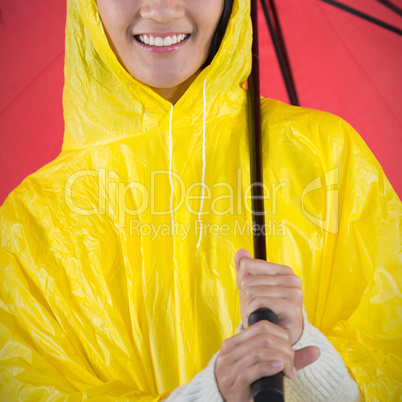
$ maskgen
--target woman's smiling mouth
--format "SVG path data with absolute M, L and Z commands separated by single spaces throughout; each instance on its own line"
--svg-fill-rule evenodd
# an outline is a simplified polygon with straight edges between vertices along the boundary
M 180 43 L 186 40 L 191 34 L 177 34 L 164 36 L 160 36 L 148 34 L 142 34 L 140 35 L 136 35 L 134 36 L 137 41 L 147 46 L 154 47 L 169 47 Z

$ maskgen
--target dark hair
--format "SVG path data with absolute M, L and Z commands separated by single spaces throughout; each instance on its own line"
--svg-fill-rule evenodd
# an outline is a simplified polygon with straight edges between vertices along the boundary
M 224 0 L 224 5 L 222 14 L 218 24 L 211 42 L 211 46 L 209 55 L 203 67 L 205 67 L 211 63 L 218 50 L 224 36 L 231 13 L 234 0 Z

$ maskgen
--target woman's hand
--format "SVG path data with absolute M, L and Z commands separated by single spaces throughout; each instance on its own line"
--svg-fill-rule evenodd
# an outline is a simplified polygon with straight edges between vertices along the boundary
M 291 268 L 284 266 L 271 263 L 261 260 L 253 259 L 246 250 L 240 249 L 235 256 L 235 265 L 237 272 L 237 284 L 239 291 L 241 306 L 241 313 L 243 328 L 248 328 L 248 318 L 252 312 L 260 308 L 266 307 L 272 310 L 278 317 L 278 325 L 288 332 L 291 346 L 293 345 L 300 339 L 303 329 L 303 320 L 302 313 L 303 299 L 302 284 L 300 278 L 294 274 Z
M 238 276 L 237 281 L 240 296 L 242 321 L 244 330 L 238 334 L 224 341 L 221 348 L 215 364 L 215 374 L 219 389 L 226 402 L 252 402 L 251 384 L 262 377 L 271 376 L 281 371 L 290 379 L 295 377 L 297 371 L 317 360 L 320 354 L 319 348 L 311 346 L 296 351 L 290 346 L 297 342 L 303 331 L 302 305 L 303 297 L 301 281 L 289 267 L 278 265 L 255 259 L 245 250 L 239 250 L 235 257 L 235 264 Z M 263 307 L 269 308 L 278 315 L 279 326 L 264 320 L 248 327 L 248 316 L 257 309 Z
M 249 402 L 253 401 L 251 386 L 253 382 L 263 377 L 270 376 L 282 371 L 287 378 L 295 378 L 296 371 L 314 362 L 319 356 L 319 349 L 313 346 L 294 351 L 290 344 L 288 331 L 267 321 L 260 321 L 223 342 L 215 364 L 215 375 L 219 389 L 225 401 L 230 402 Z

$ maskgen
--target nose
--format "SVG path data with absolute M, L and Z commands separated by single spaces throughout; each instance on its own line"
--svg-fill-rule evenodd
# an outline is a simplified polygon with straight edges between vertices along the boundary
M 145 19 L 152 19 L 160 23 L 165 23 L 173 19 L 177 19 L 183 17 L 185 12 L 183 4 L 183 0 L 145 0 L 141 9 L 141 17 Z

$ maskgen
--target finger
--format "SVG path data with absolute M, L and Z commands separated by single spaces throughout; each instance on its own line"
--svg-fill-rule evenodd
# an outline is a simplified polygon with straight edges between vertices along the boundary
M 269 351 L 270 355 L 267 355 L 266 361 L 275 360 L 273 356 L 275 356 L 274 351 L 279 356 L 285 356 L 288 360 L 293 362 L 293 358 L 294 352 L 289 343 L 289 341 L 275 336 L 262 334 L 254 337 L 238 345 L 230 351 L 227 356 L 227 364 L 232 365 L 247 356 L 257 353 L 256 350 L 263 351 Z M 284 359 L 278 357 L 279 361 Z
M 241 281 L 245 279 L 251 275 L 266 275 L 289 274 L 293 274 L 293 270 L 289 267 L 272 263 L 266 261 L 249 258 L 243 257 L 240 261 L 239 267 L 237 272 L 238 274 L 238 285 L 241 285 Z
M 240 345 L 244 345 L 249 339 L 256 341 L 255 338 L 262 335 L 268 338 L 268 339 L 272 338 L 278 341 L 280 340 L 288 344 L 289 344 L 289 336 L 288 332 L 284 329 L 268 321 L 263 320 L 245 329 L 241 332 L 224 341 L 220 351 L 225 354 L 231 353 L 233 349 L 237 348 Z M 235 354 L 232 363 L 239 357 Z M 260 342 L 261 338 L 256 340 Z
M 247 250 L 243 249 L 239 249 L 236 254 L 235 257 L 235 264 L 236 272 L 239 272 L 240 262 L 243 258 L 247 258 L 251 259 L 252 257 L 250 253 Z
M 243 354 L 239 360 L 232 365 L 233 381 L 237 373 L 241 373 L 250 368 L 256 365 L 265 364 L 266 368 L 270 370 L 270 372 L 265 374 L 261 373 L 259 378 L 257 375 L 257 379 L 267 375 L 273 375 L 281 371 L 289 378 L 294 378 L 296 373 L 294 369 L 294 351 L 288 344 L 286 348 L 279 347 L 271 348 L 265 348 L 254 347 L 245 354 Z
M 293 287 L 302 288 L 302 282 L 300 278 L 296 275 L 292 274 L 286 274 L 268 275 L 262 274 L 260 275 L 249 275 L 244 277 L 241 284 L 244 288 L 248 287 L 253 286 L 267 285 L 272 286 Z
M 295 287 L 272 286 L 270 285 L 256 285 L 254 286 L 249 286 L 243 289 L 239 289 L 240 293 L 242 302 L 247 305 L 257 298 L 264 297 L 283 299 L 293 300 L 298 301 L 301 305 L 303 298 L 303 294 L 301 288 Z
M 303 348 L 296 351 L 295 350 L 294 363 L 296 369 L 299 370 L 315 362 L 320 356 L 320 350 L 318 347 L 314 346 L 310 346 Z
M 268 308 L 272 310 L 278 317 L 279 322 L 287 318 L 289 319 L 298 317 L 302 318 L 302 306 L 298 299 L 294 298 L 288 299 L 264 296 L 260 296 L 255 298 L 245 307 L 244 312 L 245 318 L 248 319 L 251 314 L 258 309 L 263 308 Z

